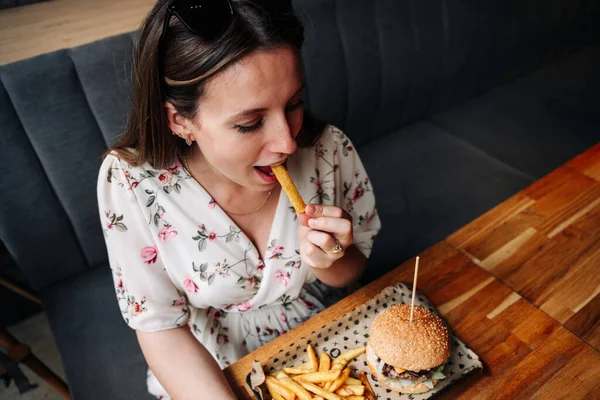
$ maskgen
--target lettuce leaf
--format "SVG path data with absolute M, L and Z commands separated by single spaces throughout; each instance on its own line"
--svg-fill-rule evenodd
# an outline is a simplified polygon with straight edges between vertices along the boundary
M 445 364 L 441 365 L 433 372 L 432 378 L 439 379 L 437 380 L 445 379 L 446 377 L 443 373 L 444 365 Z

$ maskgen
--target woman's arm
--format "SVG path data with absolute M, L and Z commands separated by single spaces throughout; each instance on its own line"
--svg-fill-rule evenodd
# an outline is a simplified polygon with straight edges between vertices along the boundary
M 154 332 L 146 332 L 136 331 L 138 340 L 146 360 L 151 370 L 172 398 L 178 400 L 196 400 L 200 398 L 212 399 L 235 400 L 236 398 L 219 366 L 208 351 L 194 337 L 185 325 L 184 327 Z

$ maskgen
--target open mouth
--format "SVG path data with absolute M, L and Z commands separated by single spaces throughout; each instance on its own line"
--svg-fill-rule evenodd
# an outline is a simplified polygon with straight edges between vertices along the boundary
M 265 166 L 254 166 L 254 168 L 259 174 L 262 177 L 268 181 L 274 181 L 277 179 L 276 178 L 272 170 L 272 166 L 281 164 L 285 165 L 285 164 L 287 160 L 282 163 Z
M 274 176 L 271 166 L 255 166 L 254 168 L 261 172 L 262 173 L 269 176 Z

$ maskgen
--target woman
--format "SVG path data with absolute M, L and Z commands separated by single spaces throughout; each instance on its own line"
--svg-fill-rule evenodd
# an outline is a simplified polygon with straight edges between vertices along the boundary
M 194 399 L 227 399 L 234 397 L 220 369 L 311 317 L 336 300 L 332 288 L 345 288 L 357 281 L 364 270 L 371 246 L 380 225 L 370 182 L 350 141 L 337 129 L 304 116 L 301 97 L 303 85 L 300 56 L 304 32 L 288 1 L 180 0 L 173 3 L 161 0 L 148 15 L 142 28 L 134 64 L 132 110 L 125 133 L 106 155 L 98 179 L 98 201 L 119 304 L 126 323 L 135 330 L 148 365 L 148 390 L 159 398 Z M 284 162 L 304 199 L 309 203 L 304 213 L 297 216 L 269 167 Z

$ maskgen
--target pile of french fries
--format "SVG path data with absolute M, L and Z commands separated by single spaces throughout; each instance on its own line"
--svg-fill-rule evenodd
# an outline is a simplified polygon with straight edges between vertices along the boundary
M 307 348 L 308 362 L 296 367 L 274 371 L 266 377 L 265 383 L 269 392 L 274 400 L 375 400 L 376 398 L 364 372 L 360 372 L 360 380 L 349 376 L 351 371 L 347 365 L 350 361 L 365 352 L 365 347 L 347 350 L 333 360 L 325 353 L 321 353 L 318 360 L 312 345 L 308 344 Z

